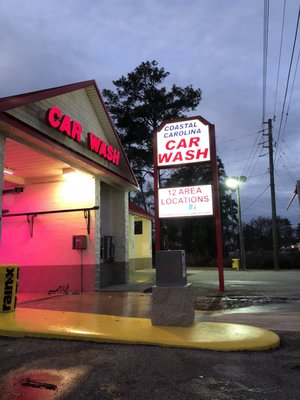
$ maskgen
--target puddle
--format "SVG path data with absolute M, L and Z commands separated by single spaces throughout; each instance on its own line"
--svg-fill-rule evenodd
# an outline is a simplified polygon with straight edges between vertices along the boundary
M 51 372 L 28 371 L 15 374 L 9 378 L 6 382 L 6 386 L 3 393 L 1 399 L 6 400 L 14 400 L 18 399 L 29 400 L 46 400 L 53 399 L 53 396 L 61 383 L 63 378 L 59 373 Z
M 56 370 L 57 369 L 32 369 L 24 367 L 22 369 L 11 371 L 7 374 L 1 377 L 0 386 L 0 400 L 51 400 L 63 398 L 68 391 L 73 390 L 80 384 L 80 381 L 89 370 L 89 366 L 78 366 L 69 368 Z
M 299 297 L 295 298 L 283 297 L 254 296 L 229 296 L 211 297 L 207 297 L 197 296 L 194 301 L 194 306 L 196 310 L 209 311 L 226 311 L 235 310 L 240 308 L 259 307 L 274 305 L 291 304 L 292 302 L 299 301 L 300 299 Z

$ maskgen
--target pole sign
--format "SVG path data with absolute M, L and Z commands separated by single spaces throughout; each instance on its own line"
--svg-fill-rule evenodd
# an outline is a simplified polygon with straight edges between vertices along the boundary
M 204 216 L 213 215 L 212 185 L 197 185 L 199 186 L 179 187 L 173 188 L 159 189 L 158 193 L 159 213 L 159 218 L 188 217 Z
M 213 216 L 215 221 L 216 241 L 216 245 L 218 261 L 219 283 L 219 287 L 220 291 L 224 292 L 223 253 L 220 205 L 218 179 L 217 160 L 214 125 L 210 123 L 200 116 L 196 116 L 171 121 L 163 123 L 154 133 L 153 140 L 154 182 L 155 220 L 155 250 L 160 251 L 160 219 L 166 218 Z M 160 188 L 160 169 L 176 168 L 203 162 L 207 162 L 211 169 L 212 173 L 212 184 L 191 186 L 166 188 Z
M 163 125 L 161 129 L 157 131 L 157 166 L 167 168 L 171 166 L 180 165 L 191 163 L 210 161 L 210 151 L 209 126 L 204 124 L 198 119 L 190 119 L 182 122 L 174 122 Z

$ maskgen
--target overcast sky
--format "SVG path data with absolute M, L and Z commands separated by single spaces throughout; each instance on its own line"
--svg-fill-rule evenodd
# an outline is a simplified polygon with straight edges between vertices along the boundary
M 285 0 L 271 0 L 269 10 L 267 71 L 266 78 L 266 102 L 263 108 L 263 47 L 264 21 L 264 0 L 58 0 L 0 0 L 0 97 L 52 87 L 86 80 L 95 79 L 100 89 L 113 88 L 112 81 L 134 70 L 141 62 L 156 60 L 170 75 L 165 83 L 184 87 L 190 85 L 203 90 L 203 99 L 194 115 L 200 115 L 215 125 L 217 138 L 217 151 L 223 162 L 228 176 L 246 175 L 248 180 L 241 190 L 242 215 L 245 222 L 260 216 L 271 216 L 271 205 L 269 183 L 267 149 L 260 143 L 267 139 L 262 134 L 262 119 L 267 120 L 276 116 L 274 123 L 274 142 L 277 142 L 275 163 L 276 171 L 275 177 L 277 208 L 277 214 L 295 224 L 300 223 L 299 202 L 295 199 L 288 212 L 286 208 L 300 175 L 300 112 L 299 73 L 296 68 L 300 45 L 297 39 L 292 64 L 291 60 L 300 0 L 287 0 L 284 8 Z M 282 60 L 279 65 L 280 47 Z M 290 78 L 287 86 L 289 69 Z

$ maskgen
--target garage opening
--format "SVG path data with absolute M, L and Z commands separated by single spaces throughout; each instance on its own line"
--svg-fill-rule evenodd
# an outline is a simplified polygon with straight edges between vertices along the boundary
M 22 267 L 20 271 L 19 293 L 48 293 L 66 289 L 73 292 L 88 291 L 94 290 L 94 277 L 95 255 L 94 249 L 95 229 L 95 180 L 92 175 L 84 173 L 54 157 L 41 153 L 30 147 L 7 138 L 5 148 L 2 206 L 3 210 L 2 225 L 2 238 L 0 258 L 0 264 L 18 264 Z M 82 238 L 83 244 L 77 243 Z

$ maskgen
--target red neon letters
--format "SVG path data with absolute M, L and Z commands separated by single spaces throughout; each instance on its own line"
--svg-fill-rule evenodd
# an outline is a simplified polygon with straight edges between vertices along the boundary
M 46 121 L 50 126 L 59 131 L 65 134 L 76 141 L 81 142 L 82 125 L 76 121 L 71 119 L 70 115 L 63 115 L 59 108 L 53 107 L 47 111 L 46 116 Z M 120 151 L 116 150 L 112 145 L 106 145 L 108 144 L 90 131 L 88 134 L 88 147 L 92 152 L 97 153 L 100 157 L 105 159 L 115 165 L 118 166 L 120 159 Z
M 119 164 L 120 156 L 120 152 L 118 151 L 110 145 L 107 145 L 105 141 L 102 140 L 91 132 L 88 133 L 89 141 L 89 146 L 92 151 L 99 154 L 102 157 L 113 163 L 113 164 L 117 165 Z
M 62 115 L 61 111 L 56 107 L 53 107 L 47 111 L 46 118 L 47 123 L 54 128 L 60 131 L 75 140 L 79 142 L 81 139 L 82 126 L 76 121 L 75 120 L 71 120 L 70 116 L 66 115 Z

